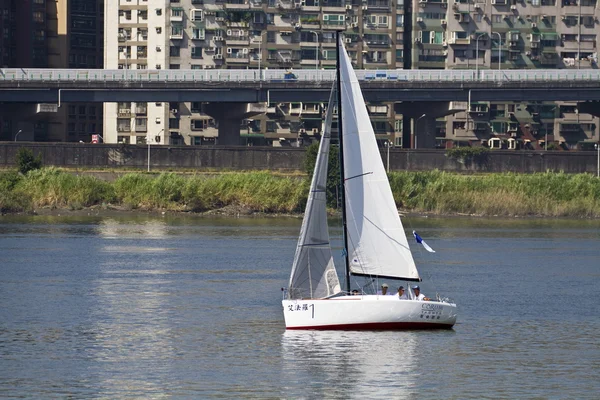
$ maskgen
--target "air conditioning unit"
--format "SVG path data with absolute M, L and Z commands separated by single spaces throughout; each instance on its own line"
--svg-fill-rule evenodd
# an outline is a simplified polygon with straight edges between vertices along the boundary
M 352 5 L 346 5 L 346 9 L 348 10 L 352 10 L 353 6 L 352 8 Z
M 445 20 L 440 20 L 440 24 L 443 25 L 447 25 L 447 21 Z
M 242 51 L 243 54 L 248 54 L 248 48 L 243 48 Z
M 447 41 L 443 41 L 442 43 L 443 47 L 448 47 L 448 42 Z
M 220 54 L 215 54 L 214 56 L 213 54 L 213 59 L 219 60 L 222 59 L 222 55 Z
M 232 54 L 232 48 L 227 48 L 227 54 Z
M 531 26 L 532 28 L 536 28 L 537 27 L 537 23 L 532 23 Z
M 352 39 L 350 38 L 345 38 L 345 43 L 351 43 L 352 41 Z
M 513 11 L 516 11 L 517 10 L 517 6 L 515 5 L 511 5 L 510 9 Z
M 355 22 L 351 24 L 352 29 L 353 28 L 357 28 L 358 27 L 358 23 Z
M 304 129 L 300 129 L 299 132 L 301 134 L 306 134 L 306 130 Z
M 313 128 L 312 131 L 313 134 L 317 134 L 319 133 L 319 129 L 317 128 Z
M 448 50 L 444 50 L 443 53 L 444 56 L 447 56 L 448 54 Z
M 366 5 L 364 5 L 360 8 L 362 8 L 362 10 L 368 10 L 368 6 Z
M 528 50 L 526 53 L 526 56 L 530 56 L 531 54 L 530 50 L 529 52 Z
M 414 43 L 419 44 L 417 43 L 421 43 L 421 39 L 419 38 L 415 38 L 414 41 Z
M 423 18 L 421 17 L 419 17 L 415 20 L 419 23 L 423 22 Z
M 161 52 L 162 51 L 160 46 L 156 46 L 156 50 L 157 52 Z
M 419 3 L 427 3 L 427 0 L 419 0 Z
M 214 39 L 214 41 L 223 41 L 223 37 L 219 36 L 215 36 Z
M 227 36 L 232 36 L 232 30 L 227 30 Z
M 480 9 L 481 7 L 481 5 L 479 4 L 475 4 L 474 7 L 476 9 Z

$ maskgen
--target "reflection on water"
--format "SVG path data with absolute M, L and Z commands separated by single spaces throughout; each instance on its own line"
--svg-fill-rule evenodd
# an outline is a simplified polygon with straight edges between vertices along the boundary
M 469 399 L 492 398 L 559 398 L 596 399 L 600 389 L 600 341 L 596 340 L 600 325 L 598 302 L 600 295 L 600 221 L 463 219 L 414 217 L 405 219 L 407 231 L 415 229 L 438 251 L 432 254 L 411 243 L 426 294 L 443 293 L 457 302 L 459 318 L 454 330 L 437 332 L 285 332 L 281 304 L 281 287 L 287 283 L 301 220 L 295 219 L 219 219 L 137 215 L 133 217 L 1 217 L 0 232 L 0 396 L 34 398 L 368 398 Z M 339 255 L 340 231 L 332 229 L 332 237 Z
M 311 382 L 312 394 L 317 398 L 382 398 L 387 395 L 404 396 L 415 392 L 415 382 L 418 378 L 419 365 L 415 357 L 415 351 L 418 341 L 418 332 L 378 332 L 310 331 L 286 331 L 282 338 L 282 351 L 284 391 L 290 397 L 302 397 L 306 392 L 306 382 Z

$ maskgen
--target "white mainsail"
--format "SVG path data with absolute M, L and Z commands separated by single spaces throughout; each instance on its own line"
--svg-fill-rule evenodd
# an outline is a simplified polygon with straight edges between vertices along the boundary
M 340 54 L 341 99 L 344 160 L 344 167 L 348 252 L 350 271 L 354 274 L 370 275 L 415 280 L 419 277 L 395 203 L 361 90 L 350 60 L 342 44 L 340 35 L 338 50 Z
M 326 206 L 326 188 L 333 108 L 335 101 L 334 90 L 332 90 L 328 104 L 323 133 L 320 144 L 301 230 L 294 259 L 289 283 L 288 294 L 288 299 L 313 298 L 323 298 L 337 293 L 341 290 L 331 251 L 328 229 Z

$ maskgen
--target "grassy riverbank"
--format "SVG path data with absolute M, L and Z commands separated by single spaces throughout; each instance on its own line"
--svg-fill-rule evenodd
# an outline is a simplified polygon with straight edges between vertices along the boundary
M 53 168 L 45 168 L 22 175 L 10 171 L 0 173 L 0 209 L 3 213 L 28 212 L 42 208 L 52 208 L 76 210 L 92 207 L 116 208 L 130 210 L 206 212 L 230 207 L 250 213 L 303 213 L 309 186 L 309 178 L 288 177 L 264 172 L 249 172 L 227 173 L 212 176 L 165 173 L 156 176 L 139 173 L 130 173 L 108 182 L 89 176 L 78 176 Z M 517 174 L 496 174 L 468 176 L 436 171 L 426 172 L 395 172 L 390 174 L 390 182 L 398 207 L 406 211 L 445 214 L 570 217 L 587 218 L 600 217 L 600 180 L 590 175 L 573 175 L 550 173 L 525 175 Z

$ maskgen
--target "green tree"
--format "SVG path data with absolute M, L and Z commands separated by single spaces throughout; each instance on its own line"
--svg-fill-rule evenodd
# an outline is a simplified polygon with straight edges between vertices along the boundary
M 26 174 L 32 170 L 40 169 L 42 166 L 41 154 L 34 158 L 33 152 L 29 149 L 25 148 L 21 148 L 17 151 L 16 158 L 16 162 L 18 169 L 22 174 Z

